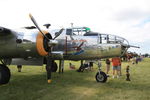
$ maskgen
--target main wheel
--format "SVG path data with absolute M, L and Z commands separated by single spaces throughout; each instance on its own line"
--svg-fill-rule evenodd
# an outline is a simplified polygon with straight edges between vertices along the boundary
M 0 84 L 7 84 L 9 82 L 11 74 L 10 75 L 10 71 L 9 68 L 4 65 L 0 64 Z
M 97 82 L 105 83 L 107 80 L 107 75 L 103 72 L 101 70 L 100 74 L 98 71 L 95 77 Z
M 51 68 L 52 72 L 56 72 L 58 68 L 56 61 L 55 63 L 54 61 Z

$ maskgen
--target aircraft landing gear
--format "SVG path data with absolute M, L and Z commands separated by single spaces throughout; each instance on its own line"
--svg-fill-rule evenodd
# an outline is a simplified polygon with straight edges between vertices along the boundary
M 60 60 L 59 63 L 59 74 L 64 72 L 64 60 Z
M 47 82 L 50 83 L 51 83 L 52 79 L 51 81 L 51 75 L 52 69 L 53 61 L 52 61 L 50 56 L 48 56 L 47 59 L 46 69 L 47 73 Z
M 95 77 L 97 82 L 104 83 L 107 81 L 107 75 L 102 71 L 101 70 L 101 65 L 98 64 L 98 68 L 99 68 L 98 72 L 97 72 Z
M 21 73 L 22 65 L 17 65 L 18 71 L 19 73 L 20 71 Z
M 51 81 L 51 76 L 52 72 L 56 72 L 58 68 L 56 61 L 55 63 L 53 59 L 52 61 L 50 56 L 48 56 L 47 59 L 46 69 L 47 73 L 47 77 L 48 83 L 51 83 L 52 79 Z
M 52 72 L 56 72 L 58 68 L 57 63 L 53 61 L 52 64 L 52 69 L 51 67 L 52 71 Z
M 95 77 L 97 82 L 105 83 L 107 80 L 107 76 L 104 72 L 100 71 L 102 72 L 97 72 L 96 76 Z
M 9 82 L 11 74 L 10 75 L 10 71 L 8 67 L 3 64 L 0 64 L 0 85 L 5 84 L 7 84 Z

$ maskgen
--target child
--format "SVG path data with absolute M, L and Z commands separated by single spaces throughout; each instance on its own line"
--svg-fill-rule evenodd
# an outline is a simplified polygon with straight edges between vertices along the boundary
M 129 66 L 129 64 L 126 68 L 126 81 L 132 81 L 130 79 Z
M 70 70 L 71 69 L 75 69 L 75 65 L 74 65 L 71 63 L 69 63 Z

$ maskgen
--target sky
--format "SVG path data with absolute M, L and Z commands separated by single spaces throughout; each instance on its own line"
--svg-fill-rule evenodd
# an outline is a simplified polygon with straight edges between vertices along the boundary
M 135 45 L 140 47 L 140 49 L 133 48 L 128 50 L 130 51 L 144 54 L 145 53 L 150 53 L 150 46 L 149 48 L 150 42 L 150 8 L 150 0 L 1 0 L 0 3 L 1 3 L 0 10 L 0 26 L 12 29 L 21 28 L 19 27 L 29 26 L 33 25 L 29 17 L 29 13 L 31 13 L 37 21 L 40 26 L 41 26 L 46 23 L 50 23 L 52 25 L 51 29 L 66 27 L 71 27 L 70 23 L 74 23 L 74 26 L 85 26 L 90 27 L 92 31 L 103 33 L 106 33 L 116 35 L 123 37 L 127 39 L 131 45 Z

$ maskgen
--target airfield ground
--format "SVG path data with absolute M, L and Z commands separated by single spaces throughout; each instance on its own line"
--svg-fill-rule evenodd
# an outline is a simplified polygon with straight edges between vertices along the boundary
M 47 84 L 46 76 L 45 67 L 29 66 L 24 66 L 21 73 L 17 72 L 17 68 L 14 66 L 9 66 L 11 70 L 12 76 L 10 81 L 9 84 L 3 85 L 0 86 L 0 100 L 150 100 L 150 59 L 145 57 L 144 61 L 141 62 L 137 65 L 131 65 L 131 63 L 125 62 L 122 63 L 123 69 L 122 68 L 123 75 L 118 79 L 113 79 L 111 76 L 108 80 L 107 83 L 101 84 L 103 83 L 97 83 L 95 80 L 95 75 L 97 71 L 97 67 L 95 64 L 93 71 L 79 73 L 74 70 L 70 70 L 68 66 L 70 61 L 66 61 L 65 64 L 65 73 L 60 75 L 57 73 L 53 73 L 53 79 L 51 84 Z M 125 81 L 125 66 L 129 64 L 131 66 L 130 68 L 131 78 L 131 82 L 129 82 Z M 72 62 L 76 67 L 77 68 L 78 67 L 80 63 L 78 62 Z M 105 64 L 103 64 L 103 70 L 105 70 Z

